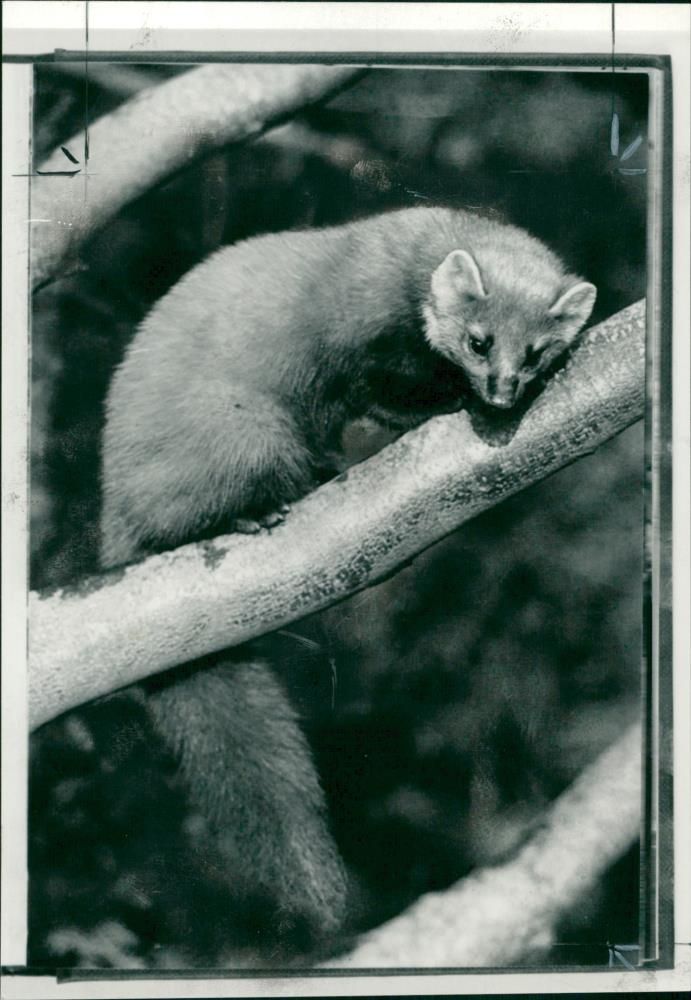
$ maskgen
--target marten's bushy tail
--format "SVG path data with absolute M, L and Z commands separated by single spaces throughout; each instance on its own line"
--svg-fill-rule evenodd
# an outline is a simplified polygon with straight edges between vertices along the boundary
M 223 857 L 224 875 L 240 911 L 248 912 L 259 933 L 308 949 L 316 945 L 320 937 L 336 930 L 344 915 L 346 892 L 344 871 L 326 823 L 324 798 L 308 746 L 286 695 L 272 671 L 260 660 L 237 661 L 222 653 L 191 673 L 184 669 L 179 680 L 168 681 L 148 699 L 157 728 L 179 760 L 191 799 L 206 819 L 211 834 Z

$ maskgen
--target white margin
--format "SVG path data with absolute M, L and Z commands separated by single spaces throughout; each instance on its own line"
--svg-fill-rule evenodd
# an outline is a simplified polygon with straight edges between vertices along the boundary
M 11 911 L 2 906 L 1 943 L 3 962 L 17 962 L 26 950 L 27 865 L 26 820 L 28 801 L 27 767 L 28 761 L 28 720 L 26 636 L 28 569 L 28 357 L 29 343 L 28 256 L 29 176 L 31 66 L 3 66 L 2 291 L 2 596 L 2 750 L 3 770 L 2 793 L 2 880 L 4 898 L 12 901 Z

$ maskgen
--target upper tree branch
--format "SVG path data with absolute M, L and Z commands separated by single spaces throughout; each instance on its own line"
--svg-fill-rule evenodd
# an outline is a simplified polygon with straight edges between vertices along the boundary
M 179 663 L 242 642 L 321 609 L 377 581 L 476 514 L 592 450 L 641 416 L 644 408 L 644 302 L 639 302 L 589 330 L 567 365 L 551 381 L 504 443 L 473 424 L 467 412 L 435 418 L 296 504 L 285 524 L 259 536 L 229 536 L 179 549 L 50 595 L 30 595 L 30 716 L 33 727 L 63 711 Z
M 311 65 L 289 65 L 217 64 L 191 70 L 157 86 L 147 89 L 88 127 L 88 163 L 86 157 L 86 134 L 78 133 L 62 145 L 80 162 L 75 166 L 59 148 L 39 168 L 41 172 L 59 172 L 32 177 L 31 202 L 34 238 L 31 250 L 31 276 L 34 289 L 52 278 L 66 259 L 75 256 L 84 239 L 110 219 L 124 205 L 144 194 L 156 183 L 219 147 L 255 136 L 306 105 L 323 98 L 363 71 L 354 68 Z M 78 170 L 72 177 L 63 173 Z

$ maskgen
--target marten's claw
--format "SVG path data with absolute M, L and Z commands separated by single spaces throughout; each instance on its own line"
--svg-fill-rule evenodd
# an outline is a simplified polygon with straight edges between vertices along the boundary
M 257 534 L 263 529 L 270 529 L 280 524 L 285 520 L 285 516 L 289 509 L 289 505 L 286 504 L 281 506 L 278 510 L 255 518 L 244 517 L 235 519 L 232 524 L 231 530 L 244 534 Z
M 271 513 L 260 518 L 259 521 L 262 527 L 269 529 L 282 523 L 285 519 L 285 512 L 281 507 L 279 510 Z
M 237 518 L 232 524 L 232 530 L 238 533 L 247 534 L 255 534 L 261 531 L 262 525 L 259 521 L 247 518 Z

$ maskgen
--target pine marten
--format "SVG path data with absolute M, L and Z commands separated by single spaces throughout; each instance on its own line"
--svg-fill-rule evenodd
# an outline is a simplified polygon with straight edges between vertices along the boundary
M 568 348 L 592 312 L 596 288 L 567 272 L 557 255 L 523 230 L 463 211 L 413 207 L 330 228 L 264 235 L 221 249 L 186 274 L 154 307 L 139 328 L 110 386 L 103 446 L 102 565 L 109 568 L 214 533 L 276 527 L 291 504 L 324 477 L 347 422 L 364 415 L 400 432 L 436 413 L 460 409 L 470 394 L 494 409 L 511 410 L 529 385 Z M 285 692 L 268 664 L 234 655 L 171 672 L 148 699 L 157 728 L 180 757 L 191 797 L 204 811 L 227 861 L 229 882 L 250 898 L 265 899 L 276 933 L 301 925 L 314 939 L 337 928 L 345 909 L 346 879 L 326 821 L 323 797 L 307 745 Z

